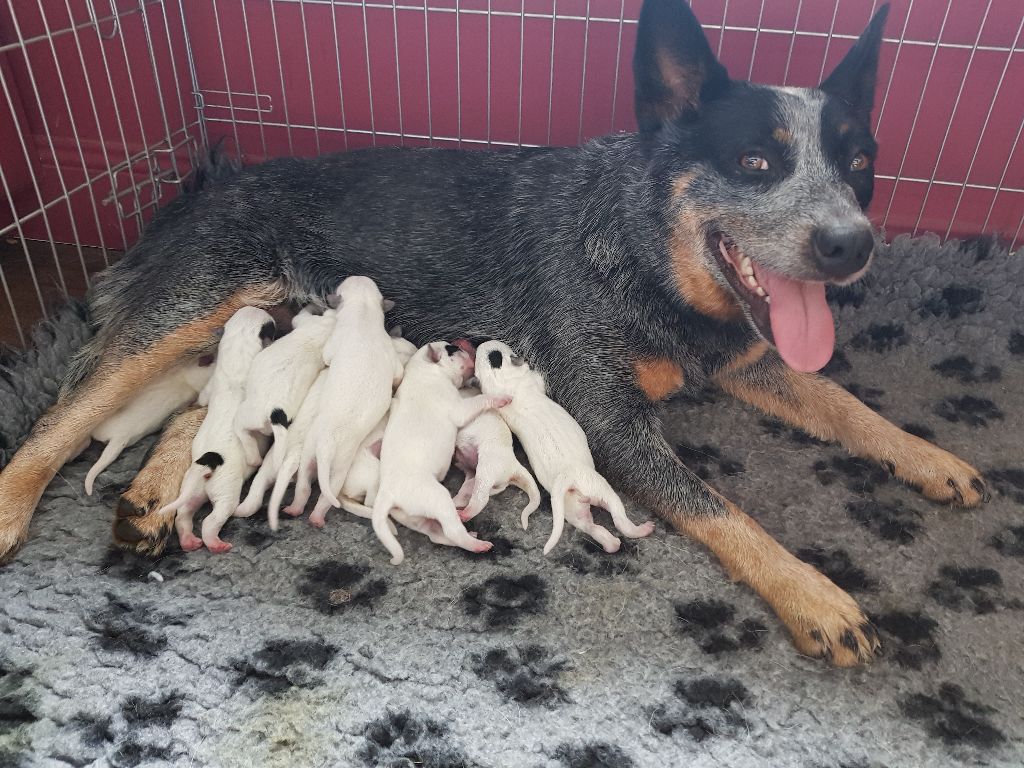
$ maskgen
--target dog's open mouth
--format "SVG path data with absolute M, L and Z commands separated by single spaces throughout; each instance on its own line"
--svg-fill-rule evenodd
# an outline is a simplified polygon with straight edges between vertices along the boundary
M 796 370 L 810 372 L 820 370 L 831 359 L 835 339 L 834 322 L 825 297 L 825 284 L 821 282 L 800 281 L 766 269 L 742 251 L 731 237 L 721 232 L 712 232 L 709 237 L 709 246 L 718 261 L 723 273 L 739 298 L 748 308 L 751 319 L 763 337 L 774 345 L 785 362 Z

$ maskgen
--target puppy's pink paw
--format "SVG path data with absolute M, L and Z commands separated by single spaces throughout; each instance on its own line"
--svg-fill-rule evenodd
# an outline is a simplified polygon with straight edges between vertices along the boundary
M 472 519 L 473 513 L 465 508 L 458 508 L 457 513 L 461 521 L 465 522 Z
M 188 552 L 195 551 L 203 546 L 203 541 L 198 537 L 193 534 L 183 535 L 179 535 L 179 543 L 182 550 Z
M 207 545 L 207 547 L 212 554 L 222 554 L 226 553 L 232 549 L 233 545 L 219 538 L 211 540 Z
M 315 511 L 309 516 L 309 524 L 314 527 L 320 529 L 324 529 L 326 520 L 324 513 L 318 513 Z
M 283 508 L 283 512 L 288 515 L 292 517 L 297 517 L 304 513 L 304 508 L 291 506 Z
M 641 538 L 646 537 L 653 533 L 655 529 L 655 525 L 653 521 L 648 521 L 637 526 L 637 530 L 632 533 L 631 538 Z
M 477 541 L 470 551 L 477 553 L 484 553 L 489 551 L 493 548 L 493 544 L 488 541 Z
M 513 398 L 510 396 L 504 395 L 502 396 L 495 396 L 491 397 L 490 402 L 491 406 L 496 409 L 499 409 L 508 405 L 512 402 Z

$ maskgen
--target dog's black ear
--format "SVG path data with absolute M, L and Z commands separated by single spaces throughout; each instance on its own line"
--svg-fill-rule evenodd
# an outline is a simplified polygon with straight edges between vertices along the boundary
M 875 96 L 877 67 L 885 23 L 889 12 L 889 5 L 885 4 L 879 9 L 855 44 L 821 85 L 820 89 L 848 104 L 865 122 L 869 122 Z
M 640 13 L 633 66 L 634 70 L 636 115 L 641 132 L 653 132 L 666 122 L 672 121 L 684 114 L 696 112 L 701 105 L 725 90 L 730 80 L 725 67 L 718 62 L 698 21 L 689 6 L 682 0 L 645 0 Z

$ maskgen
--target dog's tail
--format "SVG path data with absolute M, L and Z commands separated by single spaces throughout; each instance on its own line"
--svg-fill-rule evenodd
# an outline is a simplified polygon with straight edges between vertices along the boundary
M 389 517 L 393 504 L 392 500 L 385 494 L 379 493 L 375 500 L 371 515 L 373 528 L 378 538 L 392 556 L 390 561 L 392 565 L 400 565 L 404 559 L 404 552 L 396 536 L 396 530 L 390 522 Z
M 237 174 L 241 169 L 241 164 L 237 158 L 233 157 L 223 150 L 223 146 L 226 137 L 223 137 L 214 144 L 200 149 L 191 175 L 187 177 L 182 186 L 183 192 L 187 195 L 195 194 Z
M 273 459 L 275 465 L 273 468 L 275 472 L 279 472 L 282 464 L 287 444 L 288 429 L 291 425 L 291 421 L 284 410 L 280 408 L 276 408 L 271 411 L 270 420 L 274 437 L 274 445 L 280 447 L 274 452 Z
M 292 457 L 284 460 L 277 472 L 275 481 L 268 505 L 268 522 L 272 530 L 277 530 L 279 523 L 279 511 L 286 491 L 299 465 L 299 459 Z
M 108 442 L 99 458 L 90 469 L 87 474 L 84 483 L 86 494 L 91 496 L 93 491 L 94 481 L 107 467 L 117 459 L 128 443 L 122 439 L 116 439 Z

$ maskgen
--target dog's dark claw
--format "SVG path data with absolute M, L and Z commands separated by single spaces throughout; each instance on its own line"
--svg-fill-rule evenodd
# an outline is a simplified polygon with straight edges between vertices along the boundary
M 886 460 L 882 462 L 883 465 L 888 472 L 891 476 L 895 476 L 896 472 L 895 464 L 891 461 Z
M 991 496 L 985 484 L 981 479 L 976 477 L 971 480 L 971 486 L 977 493 L 981 495 L 983 503 L 987 503 L 991 500 Z
M 954 490 L 956 496 L 956 500 L 958 504 L 963 505 L 964 501 L 963 495 L 956 482 L 951 478 L 947 480 L 947 485 Z

